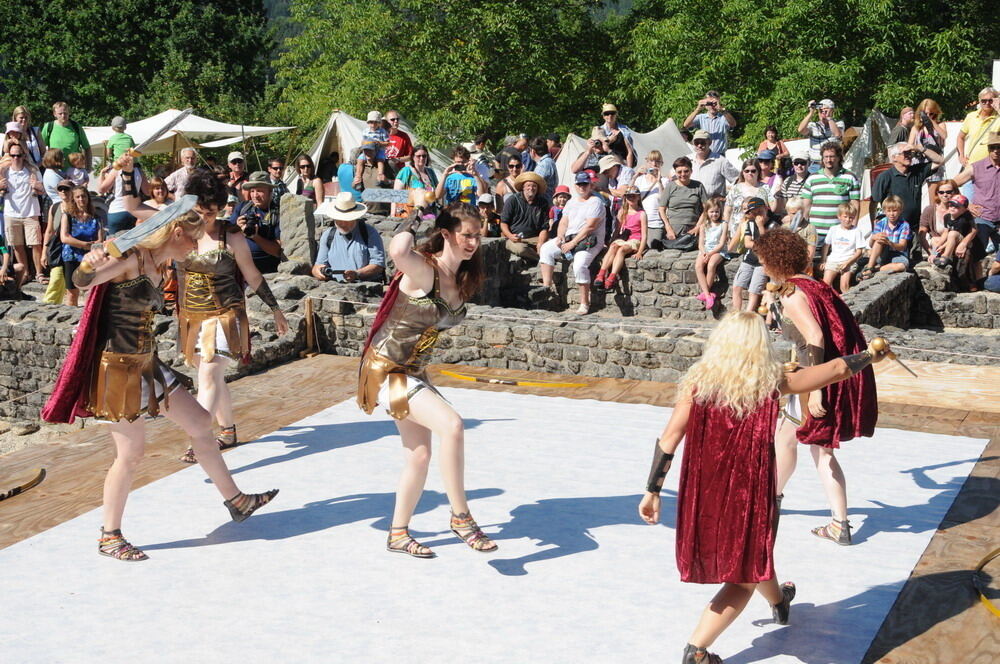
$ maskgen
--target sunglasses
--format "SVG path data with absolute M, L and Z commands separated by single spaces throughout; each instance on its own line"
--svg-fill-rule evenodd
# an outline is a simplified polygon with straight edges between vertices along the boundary
M 519 163 L 510 163 L 509 165 L 508 163 L 508 168 L 513 169 L 521 169 L 523 168 L 523 164 Z
M 306 163 L 302 163 L 304 164 L 299 164 L 298 167 L 300 170 L 303 169 L 311 168 L 311 165 Z
M 692 141 L 695 146 L 706 146 L 708 145 L 708 141 L 703 140 L 699 140 Z
M 399 122 L 400 120 L 400 118 L 387 118 L 387 121 L 390 122 Z
M 280 170 L 282 167 L 278 165 L 273 165 L 268 167 L 269 170 Z
M 23 157 L 23 154 L 21 153 L 9 153 L 12 159 L 13 158 L 19 158 Z
M 417 153 L 413 155 L 414 159 L 419 158 L 423 158 L 425 159 L 429 156 L 425 153 Z
M 758 169 L 745 169 L 744 168 L 743 173 L 757 173 L 759 172 Z
M 242 159 L 236 159 L 232 160 L 228 163 L 235 164 L 240 164 L 244 163 L 244 160 Z
M 981 104 L 990 104 L 992 101 L 992 99 L 980 99 L 979 102 Z
M 578 182 L 577 181 L 576 186 L 583 187 L 590 186 L 591 183 L 589 182 Z
M 808 161 L 799 159 L 795 160 L 793 160 L 793 165 L 798 166 L 806 166 L 808 163 Z
M 945 195 L 951 195 L 956 193 L 955 189 L 944 190 L 939 188 L 937 191 L 938 194 Z
M 905 151 L 901 153 L 903 157 L 909 158 L 913 158 L 917 153 L 913 151 Z
M 604 112 L 603 115 L 604 117 L 617 115 L 617 112 L 613 111 L 606 111 L 608 112 Z

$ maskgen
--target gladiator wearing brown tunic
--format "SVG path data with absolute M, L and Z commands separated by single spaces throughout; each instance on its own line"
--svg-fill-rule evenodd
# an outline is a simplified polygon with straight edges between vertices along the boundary
M 438 271 L 435 263 L 434 284 L 431 292 L 423 296 L 410 296 L 400 292 L 387 319 L 377 331 L 363 359 L 359 374 L 358 405 L 369 415 L 378 404 L 378 395 L 383 382 L 389 380 L 389 414 L 397 420 L 404 419 L 409 413 L 409 399 L 424 387 L 434 390 L 427 378 L 425 370 L 440 333 L 460 324 L 466 316 L 466 305 L 453 309 L 440 296 Z M 417 379 L 420 384 L 407 391 L 407 375 Z
M 163 294 L 143 272 L 142 251 L 137 253 L 140 276 L 123 282 L 109 284 L 99 319 L 97 355 L 90 385 L 88 409 L 97 418 L 113 421 L 125 420 L 131 422 L 144 414 L 155 416 L 159 413 L 159 401 L 168 406 L 168 394 L 178 382 L 186 382 L 186 378 L 177 374 L 158 359 L 152 327 L 155 314 L 164 306 Z
M 216 354 L 239 360 L 249 355 L 249 329 L 243 288 L 237 278 L 238 272 L 235 256 L 227 246 L 225 238 L 230 233 L 239 232 L 236 226 L 227 226 L 221 230 L 221 237 L 216 248 L 204 253 L 192 252 L 184 262 L 177 265 L 178 285 L 179 346 L 188 364 L 193 365 L 194 355 L 199 352 L 205 361 L 211 361 Z M 216 349 L 216 334 L 218 326 L 222 327 L 229 351 Z M 196 348 L 200 337 L 200 351 Z

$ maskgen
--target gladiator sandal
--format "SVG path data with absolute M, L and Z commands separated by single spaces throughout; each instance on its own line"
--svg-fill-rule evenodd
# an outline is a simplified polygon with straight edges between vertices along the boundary
M 120 560 L 129 561 L 140 561 L 147 560 L 148 556 L 142 551 L 127 541 L 123 536 L 120 529 L 105 531 L 102 526 L 99 542 L 99 554 Z
M 452 512 L 450 522 L 451 531 L 473 549 L 480 552 L 491 552 L 498 549 L 497 544 L 490 539 L 481 529 L 468 512 L 457 515 Z
M 197 459 L 194 452 L 193 447 L 189 446 L 185 452 L 177 459 L 180 461 L 186 463 L 193 464 L 197 462 Z
M 417 541 L 409 534 L 407 525 L 403 527 L 392 527 L 387 538 L 387 550 L 393 552 L 404 553 L 417 558 L 433 558 L 437 556 L 430 548 L 421 544 Z
M 251 494 L 239 493 L 231 499 L 224 501 L 224 505 L 228 508 L 233 520 L 237 522 L 241 522 L 247 519 L 257 510 L 270 502 L 278 492 L 278 489 L 273 489 L 263 493 Z
M 796 594 L 796 588 L 793 583 L 787 582 L 779 586 L 783 597 L 781 602 L 772 606 L 772 613 L 775 623 L 781 625 L 787 625 L 789 619 L 790 605 Z
M 818 527 L 811 530 L 814 535 L 821 538 L 831 540 L 839 545 L 846 546 L 851 544 L 851 535 L 850 522 L 846 519 L 842 521 L 833 518 L 830 523 L 824 526 Z
M 682 659 L 682 664 L 723 664 L 722 658 L 717 655 L 708 652 L 705 648 L 701 648 L 688 644 L 684 651 Z
M 239 443 L 237 439 L 236 428 L 235 424 L 225 427 L 223 427 L 220 433 L 216 438 L 220 450 L 228 449 L 237 446 Z

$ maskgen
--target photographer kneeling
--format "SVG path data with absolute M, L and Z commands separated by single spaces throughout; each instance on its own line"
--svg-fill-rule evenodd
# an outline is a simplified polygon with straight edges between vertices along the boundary
M 249 200 L 242 202 L 234 210 L 229 222 L 240 227 L 247 240 L 255 265 L 261 273 L 276 273 L 282 254 L 280 235 L 278 203 L 272 197 L 274 186 L 271 182 L 270 177 L 265 171 L 258 171 L 251 174 L 250 178 L 240 186 L 248 193 Z
M 361 219 L 367 212 L 366 205 L 356 202 L 350 192 L 342 192 L 331 202 L 326 202 L 316 212 L 333 219 L 335 224 L 323 233 L 320 240 L 316 261 L 312 268 L 312 276 L 321 281 L 336 281 L 350 283 L 361 281 L 381 281 L 385 271 L 385 254 L 381 237 L 376 230 Z

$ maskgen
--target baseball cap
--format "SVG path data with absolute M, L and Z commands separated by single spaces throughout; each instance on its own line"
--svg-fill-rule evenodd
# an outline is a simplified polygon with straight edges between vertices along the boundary
M 822 99 L 818 104 L 819 107 L 824 108 L 828 108 L 832 109 L 836 108 L 834 102 L 830 99 Z
M 758 197 L 751 197 L 745 200 L 744 207 L 744 211 L 748 211 L 753 210 L 757 208 L 767 206 L 766 202 L 762 198 Z
M 776 159 L 776 151 L 770 149 L 766 149 L 758 152 L 757 157 L 759 160 L 770 161 Z
M 954 195 L 946 202 L 946 206 L 961 207 L 967 207 L 969 203 L 968 199 L 965 195 L 957 194 L 959 195 Z
M 71 189 L 76 185 L 73 181 L 68 179 L 64 179 L 59 181 L 56 187 L 57 191 L 61 191 L 65 189 Z
M 609 103 L 604 103 L 602 106 L 602 114 L 609 112 L 617 113 L 618 111 L 617 107 L 613 104 Z
M 245 160 L 242 152 L 238 151 L 233 151 L 228 154 L 227 158 L 227 162 L 232 162 L 235 160 Z
M 710 135 L 707 131 L 698 129 L 700 130 L 695 131 L 692 137 L 692 140 L 710 140 Z
M 367 115 L 367 122 L 379 122 L 382 120 L 382 116 L 380 112 L 376 110 L 372 110 Z
M 18 132 L 22 131 L 21 125 L 18 122 L 12 121 L 6 123 L 5 133 Z
M 124 130 L 127 126 L 126 121 L 123 116 L 115 116 L 111 121 L 110 126 L 114 129 L 120 129 Z
M 591 176 L 585 171 L 581 171 L 576 174 L 574 181 L 577 184 L 587 183 L 591 183 Z
M 477 200 L 477 204 L 484 205 L 492 205 L 494 201 L 494 198 L 492 194 L 487 193 L 479 196 Z

